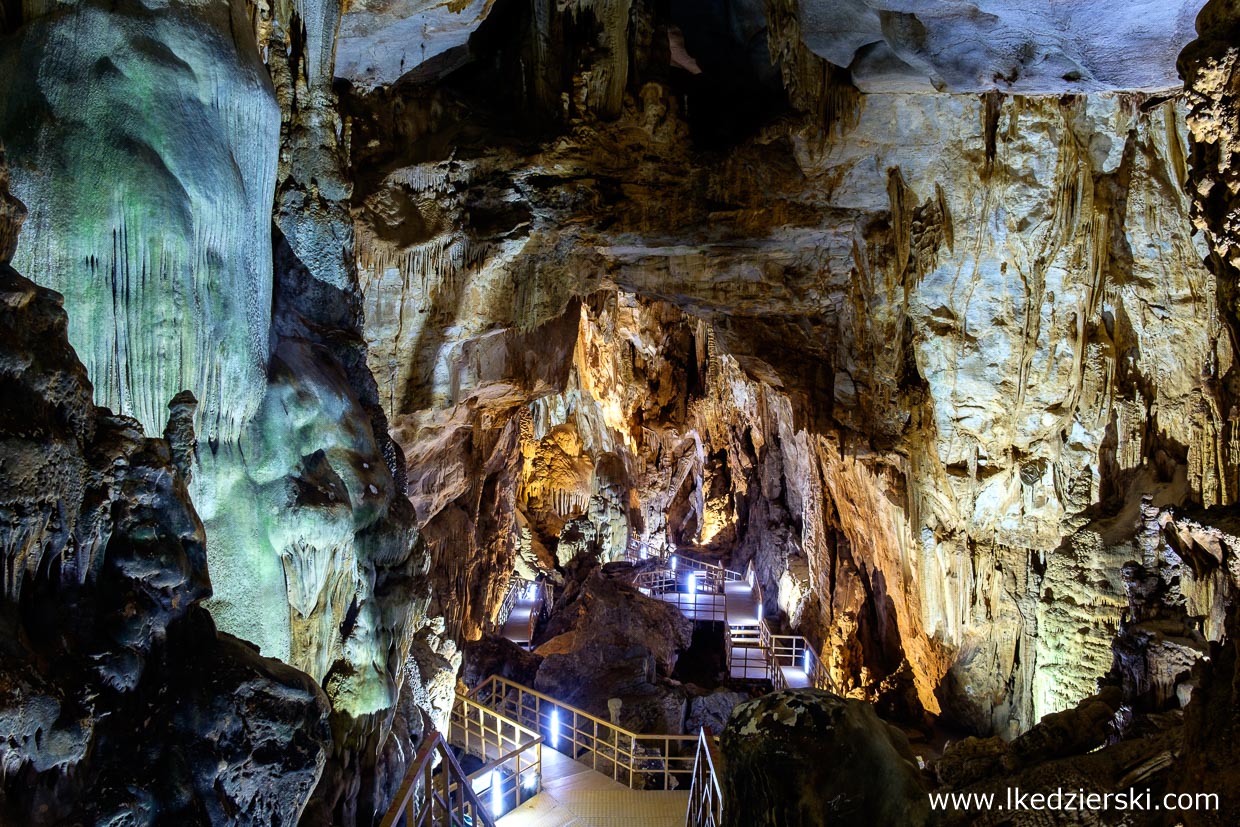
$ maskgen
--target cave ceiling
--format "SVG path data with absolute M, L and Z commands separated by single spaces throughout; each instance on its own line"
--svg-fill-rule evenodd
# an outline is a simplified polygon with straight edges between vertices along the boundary
M 1194 20 L 1204 0 L 976 0 L 793 0 L 803 43 L 815 54 L 834 65 L 848 69 L 856 86 L 864 92 L 980 92 L 994 89 L 1021 94 L 1077 94 L 1107 91 L 1164 91 L 1180 85 L 1174 59 L 1194 36 Z M 465 47 L 471 34 L 486 18 L 498 0 L 361 0 L 349 4 L 342 18 L 337 55 L 337 76 L 366 88 L 392 83 L 408 73 L 434 76 L 451 70 L 468 58 Z M 767 23 L 764 0 L 672 0 L 671 14 L 692 28 L 694 21 L 724 16 L 736 30 L 762 35 Z M 699 70 L 691 45 L 677 39 L 686 65 Z

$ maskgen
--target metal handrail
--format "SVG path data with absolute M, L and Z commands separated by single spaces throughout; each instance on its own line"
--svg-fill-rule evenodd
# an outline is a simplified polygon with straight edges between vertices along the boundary
M 832 689 L 832 682 L 830 676 L 809 641 L 801 635 L 773 635 L 767 634 L 767 647 L 772 667 L 772 681 L 776 689 L 787 689 L 788 687 L 782 668 L 786 666 L 800 669 L 805 672 L 810 687 L 825 689 Z
M 677 559 L 681 565 L 695 570 L 709 572 L 722 581 L 739 581 L 747 578 L 744 574 L 724 567 L 717 564 L 699 560 L 687 556 L 683 553 L 675 553 L 669 556 Z
M 487 762 L 468 776 L 472 789 L 490 799 L 492 814 L 497 815 L 519 805 L 539 792 L 541 788 L 543 738 L 536 732 L 458 692 L 451 714 L 450 742 L 467 753 Z M 477 782 L 484 779 L 490 782 L 480 790 Z
M 664 568 L 658 568 L 639 572 L 633 580 L 633 585 L 639 589 L 644 591 L 649 595 L 663 594 L 676 591 L 678 587 L 678 578 L 674 571 Z
M 543 612 L 550 613 L 553 607 L 554 598 L 552 586 L 543 579 L 535 582 L 535 592 L 534 603 L 531 607 L 527 628 L 527 644 L 530 649 L 534 648 L 534 638 L 537 624 Z
M 759 644 L 768 658 L 768 676 L 776 690 L 789 689 L 782 667 L 787 666 L 801 668 L 806 674 L 810 687 L 834 691 L 834 682 L 811 642 L 802 635 L 774 635 L 763 617 L 757 626 Z M 757 594 L 759 606 L 765 606 L 761 584 L 757 582 L 755 570 L 751 561 L 743 579 L 750 583 Z M 751 627 L 730 627 L 728 632 L 735 637 L 738 629 L 747 629 Z
M 380 823 L 380 827 L 455 827 L 467 824 L 495 827 L 493 819 L 474 792 L 468 780 L 441 733 L 431 729 L 426 735 L 407 771 L 388 810 Z M 437 755 L 440 759 L 438 773 L 435 766 Z
M 582 710 L 498 675 L 493 675 L 472 690 L 469 697 L 482 704 L 501 709 L 510 717 L 532 726 L 542 733 L 545 744 L 634 789 L 677 789 L 690 780 L 694 762 L 693 745 L 698 736 L 663 734 L 641 734 L 632 732 Z
M 686 827 L 721 827 L 723 820 L 724 797 L 720 777 L 724 762 L 724 758 L 714 737 L 708 735 L 705 728 L 700 730 L 686 817 Z
M 686 616 L 695 621 L 727 621 L 726 598 L 720 596 L 724 591 L 723 581 L 719 579 L 716 572 L 694 570 L 687 578 L 690 591 L 680 592 L 682 578 L 677 572 L 669 568 L 655 568 L 638 572 L 633 579 L 633 585 L 645 594 L 675 606 Z
M 726 599 L 713 594 L 666 592 L 659 597 L 660 600 L 676 607 L 688 618 L 696 622 L 703 621 L 717 621 L 727 623 Z
M 502 630 L 509 618 L 519 594 L 528 582 L 513 573 L 509 578 L 506 592 L 498 610 L 493 625 L 494 631 Z
M 532 581 L 514 574 L 510 576 L 507 590 L 495 620 L 491 625 L 491 632 L 501 635 L 505 626 L 510 618 L 518 600 L 531 589 L 535 590 L 529 618 L 526 624 L 526 646 L 532 648 L 533 637 L 541 611 L 550 609 L 552 601 L 552 590 L 544 580 Z

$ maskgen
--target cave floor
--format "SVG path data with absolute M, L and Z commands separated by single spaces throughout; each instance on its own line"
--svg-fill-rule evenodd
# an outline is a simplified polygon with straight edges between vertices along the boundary
M 497 827 L 629 827 L 640 824 L 646 827 L 679 827 L 683 825 L 688 804 L 688 792 L 635 791 L 552 749 L 544 748 L 542 752 L 543 792 L 496 821 Z

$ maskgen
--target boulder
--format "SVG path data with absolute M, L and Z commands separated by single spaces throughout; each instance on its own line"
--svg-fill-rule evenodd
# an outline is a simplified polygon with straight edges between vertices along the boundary
M 636 732 L 682 732 L 685 710 L 685 693 L 681 685 L 669 679 L 679 653 L 690 645 L 693 624 L 674 607 L 646 596 L 620 578 L 607 575 L 597 567 L 584 569 L 577 579 L 571 580 L 548 622 L 548 638 L 535 652 L 543 658 L 535 677 L 534 688 L 607 719 L 611 714 L 608 701 L 619 699 L 616 723 Z
M 869 703 L 840 697 L 822 690 L 808 689 L 776 692 L 736 707 L 720 739 L 726 763 L 721 784 L 731 793 L 723 814 L 726 827 L 819 827 L 823 825 L 900 825 L 909 827 L 926 824 L 930 815 L 929 801 L 911 752 L 903 738 L 881 721 Z
M 466 642 L 463 647 L 463 659 L 460 679 L 471 689 L 493 675 L 499 675 L 527 686 L 533 686 L 536 675 L 543 659 L 537 654 L 530 652 L 502 636 L 486 634 L 478 640 Z
M 704 728 L 715 735 L 722 732 L 732 711 L 736 706 L 750 699 L 748 694 L 725 689 L 720 689 L 705 695 L 690 698 L 688 702 L 688 712 L 685 723 L 685 733 L 693 734 Z

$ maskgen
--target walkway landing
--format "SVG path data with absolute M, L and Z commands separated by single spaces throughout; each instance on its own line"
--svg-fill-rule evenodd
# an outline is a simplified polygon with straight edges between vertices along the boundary
M 667 592 L 662 594 L 654 595 L 655 598 L 669 603 L 678 607 L 684 616 L 693 621 L 718 621 L 722 622 L 727 620 L 725 596 L 716 594 Z
M 809 688 L 811 685 L 809 678 L 805 670 L 799 667 L 784 666 L 780 666 L 787 686 L 792 689 L 803 688 Z
M 502 632 L 502 636 L 523 647 L 529 647 L 529 624 L 531 612 L 538 601 L 537 599 L 518 599 L 514 603 L 508 619 L 504 625 Z
M 689 791 L 635 791 L 544 745 L 542 752 L 542 792 L 496 821 L 497 827 L 644 827 L 683 827 L 688 806 Z
M 728 622 L 733 625 L 758 626 L 760 622 L 759 604 L 754 587 L 744 580 L 728 581 L 724 584 L 726 607 Z

